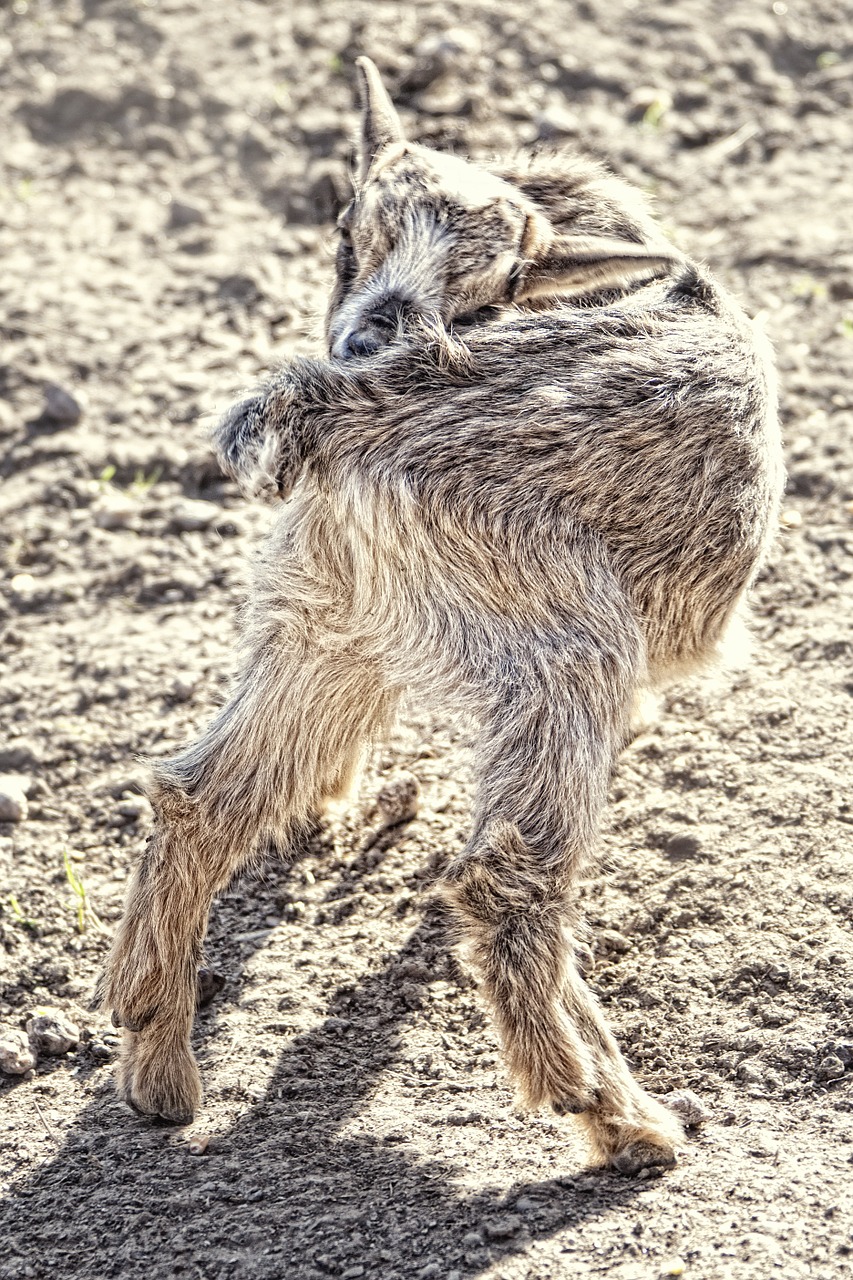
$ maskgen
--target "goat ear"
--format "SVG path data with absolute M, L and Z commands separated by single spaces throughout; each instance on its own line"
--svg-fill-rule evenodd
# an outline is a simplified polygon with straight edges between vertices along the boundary
M 543 240 L 535 234 L 524 239 L 533 242 L 521 247 L 525 256 L 510 275 L 510 292 L 515 300 L 529 298 L 586 292 L 623 283 L 642 274 L 660 272 L 683 260 L 677 250 L 664 245 L 656 247 L 605 237 L 558 235 Z M 537 231 L 542 232 L 540 222 Z
M 355 60 L 359 76 L 359 87 L 362 109 L 362 124 L 360 166 L 360 179 L 364 181 L 375 157 L 391 142 L 403 140 L 404 135 L 400 119 L 382 82 L 376 67 L 369 58 L 362 56 Z

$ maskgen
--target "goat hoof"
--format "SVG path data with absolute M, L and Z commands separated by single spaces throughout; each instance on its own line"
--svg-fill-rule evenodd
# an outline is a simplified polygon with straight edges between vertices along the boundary
M 174 1039 L 165 1040 L 155 1029 L 155 1034 L 126 1035 L 122 1057 L 119 1064 L 117 1086 L 119 1095 L 135 1112 L 153 1120 L 181 1126 L 191 1122 L 201 1100 L 201 1082 L 196 1064 L 188 1044 L 177 1043 Z
M 226 982 L 225 976 L 206 967 L 198 969 L 197 980 L 197 991 L 196 1004 L 198 1008 L 206 1007 L 223 988 Z
M 641 1140 L 633 1143 L 610 1157 L 609 1164 L 616 1172 L 625 1176 L 633 1176 L 645 1169 L 659 1168 L 658 1169 L 670 1168 L 676 1165 L 677 1161 L 676 1153 L 672 1147 Z

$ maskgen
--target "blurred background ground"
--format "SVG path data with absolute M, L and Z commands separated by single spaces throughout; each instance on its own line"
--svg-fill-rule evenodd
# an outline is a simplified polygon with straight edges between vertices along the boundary
M 0 833 L 0 1026 L 19 1031 L 38 1007 L 58 1009 L 78 1027 L 79 1044 L 39 1063 L 32 1078 L 0 1077 L 0 1277 L 349 1277 L 586 1277 L 768 1280 L 853 1275 L 853 982 L 850 765 L 853 532 L 853 207 L 849 185 L 853 18 L 841 2 L 737 3 L 471 0 L 467 3 L 20 0 L 0 6 L 0 773 L 18 778 Z M 228 982 L 197 1028 L 207 1097 L 191 1134 L 150 1127 L 114 1100 L 110 1080 L 115 1038 L 87 1001 L 149 820 L 135 753 L 167 753 L 207 720 L 230 674 L 244 560 L 268 519 L 219 478 L 205 443 L 205 416 L 283 356 L 314 349 L 331 270 L 330 224 L 347 189 L 353 127 L 353 59 L 363 51 L 378 61 L 414 138 L 482 158 L 535 146 L 580 145 L 650 191 L 681 246 L 710 264 L 767 326 L 778 349 L 790 483 L 778 545 L 756 591 L 756 656 L 751 668 L 673 692 L 660 722 L 622 757 L 602 842 L 605 870 L 585 891 L 596 956 L 590 977 L 636 1070 L 655 1092 L 694 1088 L 714 1117 L 664 1178 L 632 1182 L 589 1172 L 567 1122 L 517 1114 L 472 982 L 450 958 L 424 890 L 465 836 L 468 795 L 463 732 L 436 714 L 413 707 L 366 777 L 359 804 L 298 856 L 232 888 L 213 913 L 210 954 Z M 382 833 L 369 808 L 381 780 L 402 766 L 418 776 L 424 797 L 416 820 Z M 211 1138 L 205 1154 L 190 1154 L 193 1134 Z

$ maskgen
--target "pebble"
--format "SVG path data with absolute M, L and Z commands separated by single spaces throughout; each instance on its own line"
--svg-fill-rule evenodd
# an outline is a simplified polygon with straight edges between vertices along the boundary
M 800 512 L 794 509 L 786 509 L 781 512 L 780 517 L 780 524 L 783 528 L 790 529 L 795 529 L 801 527 L 803 522 L 803 518 Z
M 417 815 L 420 789 L 417 779 L 411 773 L 401 772 L 390 779 L 381 787 L 376 796 L 376 805 L 385 824 L 389 826 L 413 819 Z
M 697 1128 L 711 1119 L 711 1113 L 699 1097 L 692 1090 L 676 1090 L 665 1096 L 663 1100 L 666 1106 L 679 1117 L 687 1128 Z
M 206 1134 L 196 1134 L 188 1140 L 187 1147 L 189 1154 L 197 1156 L 207 1153 L 210 1141 L 210 1136 Z
M 217 504 L 199 499 L 187 499 L 178 505 L 172 510 L 169 520 L 169 528 L 174 531 L 181 532 L 191 532 L 203 530 L 208 528 L 222 518 L 222 510 Z
M 31 1048 L 26 1034 L 22 1031 L 13 1030 L 4 1032 L 0 1037 L 0 1071 L 10 1075 L 24 1075 L 36 1066 L 36 1058 Z
M 34 746 L 27 740 L 21 739 L 15 741 L 4 747 L 0 747 L 0 772 L 8 770 L 14 773 L 19 773 L 24 770 L 33 768 L 39 764 L 39 757 Z
M 822 1058 L 817 1068 L 816 1075 L 819 1080 L 829 1081 L 841 1078 L 845 1073 L 845 1066 L 843 1061 L 836 1054 L 832 1053 Z
M 94 508 L 95 523 L 98 527 L 107 531 L 125 528 L 135 520 L 139 513 L 139 506 L 131 497 L 117 490 L 107 490 L 99 496 Z
M 563 106 L 555 104 L 536 116 L 537 138 L 542 141 L 546 141 L 579 136 L 582 132 L 582 126 L 578 116 Z
M 44 416 L 59 424 L 66 425 L 75 425 L 81 419 L 83 411 L 81 405 L 73 395 L 60 385 L 49 383 L 45 386 L 43 412 Z
M 53 1009 L 45 1009 L 28 1020 L 26 1026 L 31 1046 L 35 1053 L 50 1056 L 59 1056 L 76 1047 L 79 1043 L 80 1035 L 78 1027 L 59 1010 Z
M 666 1260 L 661 1264 L 660 1277 L 678 1277 L 683 1275 L 686 1269 L 686 1265 L 683 1259 L 677 1255 Z
M 0 822 L 22 822 L 27 818 L 28 808 L 27 797 L 28 779 L 21 775 L 6 775 L 0 777 Z
M 686 859 L 697 856 L 701 848 L 699 840 L 694 836 L 682 834 L 672 836 L 667 840 L 666 849 L 666 854 L 670 857 L 677 859 Z
M 135 823 L 141 821 L 149 823 L 153 820 L 153 808 L 145 796 L 130 793 L 120 799 L 116 807 L 116 815 L 122 819 L 123 823 Z
M 192 226 L 196 226 L 206 223 L 206 218 L 204 212 L 196 206 L 186 202 L 174 200 L 170 204 L 167 228 L 172 231 L 181 230 Z

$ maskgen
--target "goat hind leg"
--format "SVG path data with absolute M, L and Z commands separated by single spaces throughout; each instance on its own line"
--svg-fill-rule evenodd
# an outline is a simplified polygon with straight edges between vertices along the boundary
M 575 967 L 570 930 L 574 881 L 591 854 L 613 757 L 622 742 L 630 706 L 629 680 L 622 698 L 618 686 L 618 664 L 595 680 L 595 664 L 588 657 L 575 672 L 556 673 L 541 663 L 538 692 L 530 692 L 531 663 L 526 663 L 528 691 L 523 700 L 516 694 L 492 713 L 482 751 L 475 832 L 465 852 L 448 871 L 445 890 L 460 931 L 483 978 L 483 987 L 502 1040 L 507 1064 L 525 1104 L 534 1107 L 548 1102 L 559 1114 L 574 1113 L 580 1117 L 598 1159 L 627 1174 L 649 1165 L 671 1165 L 682 1133 L 677 1119 L 643 1090 L 633 1078 L 593 996 Z
M 151 793 L 157 827 L 130 885 L 124 916 L 116 936 L 101 985 L 102 1002 L 113 1009 L 115 1021 L 126 1028 L 118 1076 L 119 1092 L 136 1109 L 177 1123 L 190 1119 L 198 1104 L 202 1091 L 189 1040 L 195 1006 L 197 969 L 212 898 L 252 856 L 264 834 L 282 834 L 317 810 L 325 796 L 339 787 L 366 739 L 390 716 L 394 701 L 370 664 L 339 653 L 292 658 L 288 644 L 265 647 L 247 664 L 234 696 L 195 746 L 155 768 Z

